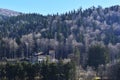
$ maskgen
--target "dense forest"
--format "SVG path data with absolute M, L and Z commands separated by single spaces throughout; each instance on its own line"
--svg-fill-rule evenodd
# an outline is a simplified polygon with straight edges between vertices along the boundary
M 74 67 L 72 63 L 63 64 L 62 62 L 57 63 L 53 63 L 49 64 L 46 62 L 40 64 L 36 63 L 36 64 L 27 63 L 23 62 L 25 63 L 8 64 L 0 66 L 0 80 L 74 80 L 74 74 L 73 76 L 74 68 Z
M 102 64 L 113 63 L 116 61 L 119 61 L 120 57 L 120 6 L 116 5 L 111 7 L 105 8 L 100 7 L 102 6 L 94 7 L 94 6 L 85 10 L 82 10 L 82 8 L 77 9 L 79 10 L 75 10 L 62 14 L 48 15 L 44 16 L 39 14 L 33 13 L 35 14 L 23 14 L 23 13 L 17 16 L 11 16 L 11 17 L 0 15 L 0 60 L 4 59 L 5 58 L 11 59 L 24 57 L 28 58 L 36 53 L 43 52 L 46 56 L 49 52 L 49 50 L 55 50 L 55 55 L 56 59 L 63 59 L 67 58 L 71 55 L 75 55 L 76 59 L 78 65 L 82 65 L 83 67 L 90 66 L 94 67 L 95 69 L 99 68 L 97 67 Z

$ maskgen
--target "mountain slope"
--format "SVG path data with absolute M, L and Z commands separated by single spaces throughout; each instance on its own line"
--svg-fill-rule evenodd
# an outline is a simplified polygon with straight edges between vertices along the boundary
M 17 16 L 21 14 L 18 12 L 6 9 L 4 9 L 0 8 L 0 15 L 11 17 L 9 16 Z
M 104 8 L 100 7 L 96 8 L 95 7 L 89 8 L 83 11 L 84 10 L 79 9 L 76 11 L 71 11 L 71 12 L 60 15 L 52 15 L 44 16 L 37 14 L 25 14 L 17 16 L 7 18 L 6 20 L 2 21 L 0 21 L 0 40 L 2 44 L 0 46 L 0 50 L 1 50 L 0 54 L 1 58 L 4 56 L 11 58 L 11 54 L 13 54 L 19 57 L 24 54 L 25 57 L 28 57 L 32 55 L 36 52 L 42 52 L 46 54 L 48 54 L 50 49 L 51 50 L 55 50 L 56 56 L 58 58 L 66 58 L 70 53 L 74 53 L 75 52 L 77 46 L 77 48 L 81 54 L 81 62 L 84 61 L 87 56 L 87 54 L 88 50 L 91 45 L 100 44 L 107 47 L 107 49 L 112 50 L 113 48 L 115 52 L 109 53 L 112 51 L 108 51 L 110 56 L 109 57 L 112 58 L 111 55 L 114 54 L 118 56 L 120 56 L 120 50 L 119 52 L 120 46 L 120 6 L 111 6 L 113 7 Z

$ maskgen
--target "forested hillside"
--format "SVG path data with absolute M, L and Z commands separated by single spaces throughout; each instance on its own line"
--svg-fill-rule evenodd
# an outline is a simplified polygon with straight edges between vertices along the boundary
M 1 19 L 1 17 L 5 17 L 3 15 L 0 17 L 0 60 L 4 57 L 11 58 L 19 58 L 23 56 L 28 57 L 29 57 L 39 52 L 42 52 L 47 55 L 49 50 L 55 50 L 56 58 L 60 59 L 61 58 L 66 58 L 71 54 L 75 54 L 80 55 L 79 59 L 81 64 L 84 65 L 89 64 L 87 65 L 93 66 L 90 61 L 92 57 L 93 60 L 95 56 L 91 56 L 91 53 L 97 53 L 102 56 L 100 58 L 102 62 L 102 63 L 98 61 L 96 65 L 93 65 L 97 68 L 98 64 L 103 64 L 110 61 L 114 61 L 116 59 L 120 58 L 120 6 L 114 6 L 107 8 L 103 8 L 99 6 L 100 7 L 92 7 L 85 10 L 80 9 L 71 11 L 64 14 L 49 15 L 45 16 L 38 14 L 20 14 L 22 15 L 8 17 L 4 19 Z M 101 49 L 102 50 L 104 51 L 102 53 Z M 98 49 L 98 51 L 96 50 L 94 49 Z M 93 55 L 98 55 L 96 54 L 95 54 Z M 103 53 L 102 55 L 100 54 Z

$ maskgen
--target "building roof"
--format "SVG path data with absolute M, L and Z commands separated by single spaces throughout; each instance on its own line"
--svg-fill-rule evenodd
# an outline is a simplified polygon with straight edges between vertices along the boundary
M 38 52 L 40 53 L 35 53 L 34 56 L 44 55 L 43 54 L 43 52 Z
M 102 78 L 98 77 L 95 77 L 94 80 L 100 80 Z

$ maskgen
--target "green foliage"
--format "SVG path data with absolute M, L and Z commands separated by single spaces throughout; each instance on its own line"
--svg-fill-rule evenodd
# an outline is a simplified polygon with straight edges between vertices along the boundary
M 16 70 L 17 72 L 17 67 L 13 64 L 7 64 L 6 67 L 6 77 L 10 80 L 14 80 L 17 74 Z
M 94 67 L 95 67 L 96 70 L 98 66 L 102 64 L 105 64 L 106 62 L 106 58 L 108 55 L 106 54 L 108 54 L 105 47 L 103 47 L 99 45 L 94 45 L 96 46 L 92 46 L 89 48 L 88 55 L 88 65 Z M 107 55 L 107 56 L 106 57 L 106 55 Z
M 5 77 L 9 80 L 27 80 L 25 79 L 30 80 L 35 80 L 35 77 L 39 77 L 40 80 L 72 80 L 71 74 L 72 76 L 73 74 L 73 64 L 71 62 L 69 63 L 64 64 L 63 62 L 53 63 L 43 63 L 39 64 L 37 63 L 35 64 L 27 63 L 23 62 L 25 63 L 18 63 L 12 64 L 0 65 L 0 80 L 5 78 Z
M 60 62 L 58 63 L 53 63 L 45 65 L 45 63 L 42 67 L 41 72 L 42 78 L 43 76 L 42 80 L 67 80 L 72 79 L 71 76 L 72 74 L 73 76 L 73 67 L 71 63 L 64 64 Z
M 45 62 L 41 64 L 37 64 L 23 63 L 12 64 L 0 65 L 0 80 L 2 80 L 6 78 L 9 80 L 34 80 L 35 77 L 40 77 L 40 79 L 45 80 L 75 80 L 75 77 L 76 65 L 78 66 L 80 63 L 80 59 L 84 67 L 85 64 L 87 59 L 87 65 L 97 68 L 99 65 L 104 64 L 109 62 L 110 55 L 119 55 L 120 37 L 120 19 L 119 12 L 120 6 L 113 6 L 111 7 L 103 9 L 102 7 L 94 8 L 96 7 L 94 7 L 83 10 L 81 8 L 76 11 L 75 10 L 64 14 L 58 15 L 49 15 L 45 16 L 38 14 L 22 14 L 18 16 L 9 17 L 1 16 L 0 14 L 0 17 L 4 19 L 2 20 L 1 18 L 0 23 L 0 61 L 13 58 L 30 57 L 34 55 L 34 53 L 37 53 L 42 52 L 46 54 L 48 54 L 50 49 L 55 50 L 55 55 L 57 59 L 63 58 L 67 58 L 69 54 L 74 53 L 74 58 L 71 63 L 63 64 L 62 61 L 58 63 L 49 63 L 49 59 Z M 102 42 L 106 47 L 103 47 L 99 45 L 89 47 L 93 42 Z M 115 47 L 116 52 L 109 52 L 107 49 L 109 43 L 114 44 L 110 46 L 114 49 Z M 120 71 L 120 66 L 117 66 L 117 69 L 115 66 L 115 74 L 118 78 Z M 88 55 L 87 52 L 88 46 L 89 48 Z M 77 45 L 79 47 L 74 47 Z
M 89 8 L 85 10 L 81 10 L 81 8 L 76 11 L 71 11 L 67 13 L 59 15 L 58 14 L 54 15 L 49 15 L 45 16 L 38 14 L 23 14 L 16 16 L 10 17 L 6 17 L 6 19 L 4 20 L 0 20 L 0 60 L 4 57 L 11 58 L 22 57 L 20 56 L 29 57 L 35 54 L 32 54 L 40 51 L 47 54 L 50 49 L 55 49 L 57 55 L 56 57 L 58 58 L 62 56 L 62 58 L 66 58 L 68 54 L 72 53 L 73 51 L 73 47 L 74 45 L 72 43 L 73 40 L 77 41 L 78 43 L 82 43 L 84 47 L 84 45 L 86 41 L 89 43 L 88 46 L 91 42 L 91 40 L 94 41 L 101 41 L 107 45 L 110 43 L 114 44 L 119 43 L 120 43 L 120 37 L 119 39 L 120 34 L 119 23 L 120 25 L 120 20 L 119 15 L 114 15 L 119 13 L 119 8 L 120 6 L 111 6 L 113 7 L 106 8 L 104 9 L 100 7 L 96 8 L 95 7 Z M 10 44 L 12 40 L 15 40 L 16 45 L 17 43 L 17 48 L 13 50 L 13 48 L 11 48 L 12 44 Z M 30 41 L 31 40 L 29 40 L 31 36 L 28 36 L 30 34 L 34 34 L 34 39 Z M 21 41 L 21 39 L 26 37 L 27 35 L 28 37 L 28 40 Z M 85 50 L 83 46 L 80 51 L 85 54 Z M 49 41 L 55 39 L 54 43 L 50 43 L 49 45 Z M 35 38 L 36 34 L 38 37 L 37 33 L 41 34 L 40 35 L 40 37 Z M 40 44 L 44 39 L 46 39 L 44 44 Z M 29 45 L 27 48 L 26 43 L 33 43 L 32 45 L 28 44 Z M 90 37 L 85 37 L 85 35 L 89 36 Z M 108 17 L 108 14 L 112 14 L 110 15 Z M 87 45 L 85 48 L 88 47 Z M 110 13 L 113 12 L 113 14 Z M 73 35 L 73 37 L 70 36 Z M 26 49 L 29 48 L 28 50 Z
M 80 51 L 78 47 L 75 47 L 74 53 L 74 57 L 75 59 L 74 58 L 76 65 L 80 65 Z
M 107 66 L 108 70 L 107 68 L 108 76 L 108 78 L 109 76 L 111 80 L 119 80 L 120 78 L 120 62 L 116 63 L 115 64 L 108 67 Z

